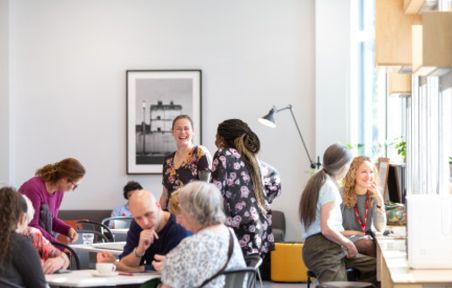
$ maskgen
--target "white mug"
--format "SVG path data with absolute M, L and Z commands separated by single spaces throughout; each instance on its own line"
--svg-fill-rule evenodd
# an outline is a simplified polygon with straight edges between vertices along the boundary
M 96 271 L 100 274 L 110 274 L 116 271 L 116 266 L 112 263 L 96 263 Z

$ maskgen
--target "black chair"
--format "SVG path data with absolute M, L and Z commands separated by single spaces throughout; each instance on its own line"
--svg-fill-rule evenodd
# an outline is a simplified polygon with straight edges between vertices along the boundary
M 113 234 L 109 228 L 109 227 L 101 223 L 96 222 L 88 220 L 78 220 L 76 223 L 76 229 L 79 234 L 79 236 L 78 243 L 82 243 L 82 235 L 85 233 L 91 233 L 95 235 L 94 240 L 95 243 L 100 242 L 114 242 L 114 238 Z
M 74 249 L 67 245 L 59 242 L 51 242 L 55 247 L 61 249 L 68 257 L 70 261 L 69 269 L 72 270 L 80 270 L 81 266 L 80 264 L 80 260 L 77 254 Z
M 347 276 L 347 280 L 350 281 L 356 281 L 359 279 L 360 275 L 360 271 L 352 267 L 346 269 Z M 311 278 L 317 278 L 316 274 L 311 270 L 308 270 L 307 273 L 307 288 L 309 288 L 312 282 Z M 319 287 L 318 285 L 317 287 Z M 361 287 L 360 285 L 359 287 Z
M 243 268 L 239 269 L 228 270 L 221 273 L 219 275 L 203 285 L 199 288 L 203 287 L 215 279 L 224 275 L 225 279 L 225 285 L 222 287 L 229 288 L 235 288 L 239 287 L 248 288 L 255 288 L 257 271 L 253 268 Z
M 263 259 L 257 253 L 255 254 L 251 254 L 244 257 L 245 258 L 245 262 L 247 266 L 247 267 L 256 269 L 256 271 L 259 281 L 260 287 L 262 288 L 263 286 L 262 278 L 259 269 L 263 263 Z

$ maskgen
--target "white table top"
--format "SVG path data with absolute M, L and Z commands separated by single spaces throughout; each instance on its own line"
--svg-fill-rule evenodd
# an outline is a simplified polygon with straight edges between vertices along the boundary
M 63 287 L 85 287 L 108 286 L 126 285 L 133 284 L 140 284 L 152 279 L 160 277 L 160 274 L 157 272 L 141 273 L 133 273 L 133 275 L 118 275 L 114 276 L 102 277 L 94 276 L 95 270 L 74 270 L 69 273 L 59 274 L 55 274 L 45 275 L 47 281 L 49 285 L 53 285 Z
M 377 235 L 377 243 L 382 259 L 380 259 L 386 267 L 390 275 L 393 284 L 402 286 L 405 285 L 420 285 L 418 287 L 423 287 L 422 284 L 443 284 L 445 283 L 452 284 L 452 269 L 410 269 L 407 258 L 406 241 L 405 237 L 406 233 L 405 227 L 390 227 L 390 230 L 394 232 L 387 236 Z M 447 285 L 447 287 L 451 287 L 452 285 Z
M 92 252 L 108 252 L 114 255 L 120 255 L 122 252 L 122 250 L 111 249 L 94 247 L 92 245 L 82 244 L 69 244 L 70 247 L 76 250 L 80 250 Z M 125 240 L 124 242 L 110 242 L 111 243 L 120 244 L 124 246 L 126 244 Z M 107 244 L 108 242 L 107 243 L 104 244 Z

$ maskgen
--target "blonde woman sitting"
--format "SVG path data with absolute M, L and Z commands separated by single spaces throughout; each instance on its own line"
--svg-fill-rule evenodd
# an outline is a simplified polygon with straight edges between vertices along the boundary
M 364 156 L 357 156 L 352 162 L 349 170 L 344 179 L 344 187 L 342 195 L 343 201 L 341 206 L 344 230 L 343 234 L 349 238 L 355 245 L 360 253 L 375 257 L 376 255 L 376 247 L 372 235 L 374 230 L 381 232 L 386 228 L 386 216 L 383 198 L 377 189 L 376 178 L 376 170 L 374 165 L 368 157 Z

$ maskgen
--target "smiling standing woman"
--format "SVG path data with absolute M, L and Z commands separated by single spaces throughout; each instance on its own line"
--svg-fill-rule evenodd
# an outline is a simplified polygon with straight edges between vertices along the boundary
M 34 216 L 29 225 L 38 229 L 42 232 L 43 236 L 50 241 L 56 241 L 54 234 L 56 232 L 65 235 L 70 238 L 72 242 L 76 241 L 78 237 L 77 232 L 58 218 L 58 212 L 65 192 L 74 191 L 78 186 L 81 180 L 85 174 L 85 170 L 81 163 L 76 159 L 72 158 L 67 158 L 53 164 L 48 164 L 42 167 L 37 170 L 35 176 L 27 181 L 19 188 L 19 192 L 27 196 L 31 201 L 35 211 Z
M 208 181 L 202 177 L 210 172 L 211 155 L 205 146 L 196 146 L 191 142 L 194 134 L 192 119 L 187 115 L 178 115 L 173 121 L 172 126 L 172 134 L 176 143 L 177 150 L 165 157 L 163 165 L 163 181 L 162 179 L 163 190 L 160 199 L 161 208 L 166 209 L 172 192 L 182 187 L 186 184 L 194 180 L 203 180 Z

